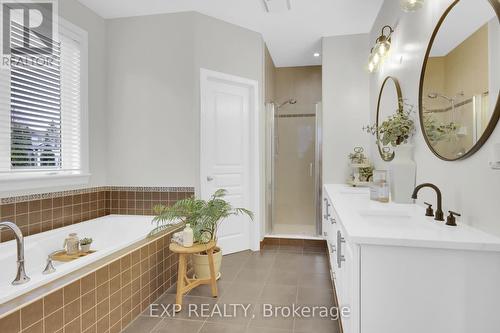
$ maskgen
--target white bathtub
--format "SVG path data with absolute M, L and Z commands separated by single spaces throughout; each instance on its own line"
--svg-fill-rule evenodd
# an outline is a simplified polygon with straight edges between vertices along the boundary
M 110 215 L 104 217 L 41 233 L 23 238 L 25 242 L 25 266 L 27 274 L 31 279 L 27 284 L 15 286 L 11 284 L 16 274 L 16 240 L 0 243 L 0 305 L 16 297 L 87 265 L 145 238 L 153 228 L 151 216 L 138 216 Z M 64 240 L 69 233 L 77 233 L 80 238 L 86 237 L 93 238 L 92 249 L 96 252 L 68 263 L 53 262 L 57 272 L 47 275 L 42 274 L 46 264 L 47 256 L 54 251 L 62 249 Z

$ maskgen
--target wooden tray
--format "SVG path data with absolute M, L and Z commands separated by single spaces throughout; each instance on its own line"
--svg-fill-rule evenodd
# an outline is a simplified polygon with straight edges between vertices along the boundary
M 76 254 L 68 255 L 66 251 L 62 251 L 52 255 L 52 260 L 60 262 L 69 262 L 96 252 L 95 250 L 91 250 L 88 252 L 80 252 Z

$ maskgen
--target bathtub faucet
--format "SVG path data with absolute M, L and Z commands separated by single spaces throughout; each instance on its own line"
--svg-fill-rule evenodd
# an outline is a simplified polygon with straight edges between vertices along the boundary
M 30 281 L 30 278 L 26 274 L 24 264 L 24 241 L 23 236 L 21 231 L 17 225 L 11 222 L 0 222 L 0 230 L 4 228 L 12 230 L 15 236 L 17 244 L 17 274 L 15 279 L 11 284 L 16 285 L 24 284 Z

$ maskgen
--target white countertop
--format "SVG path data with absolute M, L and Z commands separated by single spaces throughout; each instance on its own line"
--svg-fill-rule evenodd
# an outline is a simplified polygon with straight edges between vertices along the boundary
M 334 184 L 324 186 L 326 195 L 330 199 L 346 233 L 346 238 L 353 243 L 362 244 L 419 247 L 485 251 L 500 251 L 500 238 L 463 224 L 457 219 L 457 227 L 446 226 L 444 222 L 435 221 L 433 217 L 425 217 L 425 208 L 412 204 L 381 203 L 369 200 L 369 188 L 353 188 L 346 185 Z

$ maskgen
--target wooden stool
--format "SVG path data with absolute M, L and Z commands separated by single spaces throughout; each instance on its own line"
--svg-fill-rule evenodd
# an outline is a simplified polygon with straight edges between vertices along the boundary
M 181 310 L 183 296 L 191 290 L 200 285 L 206 284 L 210 284 L 213 298 L 218 296 L 218 295 L 214 262 L 213 255 L 214 249 L 216 245 L 215 241 L 212 241 L 206 244 L 196 244 L 188 248 L 172 242 L 169 247 L 172 252 L 179 254 L 179 259 L 178 278 L 177 285 L 176 302 L 179 306 L 178 310 Z M 200 253 L 207 251 L 210 271 L 210 278 L 204 279 L 190 279 L 187 275 L 187 256 L 193 254 Z

